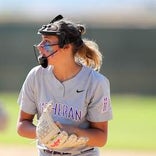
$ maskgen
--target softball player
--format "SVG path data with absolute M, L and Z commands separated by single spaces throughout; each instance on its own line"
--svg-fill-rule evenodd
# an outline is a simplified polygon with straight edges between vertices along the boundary
M 38 31 L 42 38 L 41 43 L 36 46 L 40 54 L 38 58 L 40 65 L 32 69 L 27 76 L 19 95 L 18 102 L 20 105 L 20 110 L 17 128 L 19 135 L 29 138 L 36 139 L 36 127 L 33 123 L 34 116 L 37 114 L 37 119 L 41 116 L 44 107 L 49 101 L 53 101 L 52 116 L 54 120 L 59 122 L 62 129 L 70 134 L 73 133 L 79 136 L 85 136 L 89 138 L 89 140 L 84 148 L 67 149 L 63 151 L 54 151 L 46 148 L 39 143 L 37 145 L 39 156 L 43 156 L 70 155 L 74 156 L 78 155 L 87 156 L 99 156 L 99 152 L 98 147 L 102 147 L 106 144 L 107 138 L 107 134 L 108 120 L 112 119 L 112 113 L 110 95 L 110 87 L 109 80 L 103 75 L 98 72 L 100 68 L 102 60 L 102 56 L 98 49 L 97 43 L 86 39 L 82 39 L 82 35 L 85 31 L 85 27 L 82 25 L 74 23 L 65 19 L 60 14 L 48 24 L 43 26 Z

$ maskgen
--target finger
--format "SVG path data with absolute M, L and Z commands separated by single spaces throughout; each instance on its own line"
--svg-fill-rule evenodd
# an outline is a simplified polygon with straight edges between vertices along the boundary
M 62 124 L 58 121 L 55 122 L 57 126 L 61 129 L 63 129 L 63 128 Z
M 68 138 L 68 133 L 64 131 L 63 131 L 53 140 L 48 142 L 48 147 L 53 148 L 57 148 L 61 146 Z

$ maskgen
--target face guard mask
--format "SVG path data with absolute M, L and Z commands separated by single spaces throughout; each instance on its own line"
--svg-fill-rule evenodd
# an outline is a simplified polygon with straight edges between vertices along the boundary
M 48 57 L 49 57 L 55 54 L 58 50 L 55 50 L 54 52 L 53 47 L 54 46 L 59 44 L 51 44 L 48 42 L 44 42 L 42 43 L 38 44 L 40 45 L 35 45 L 33 46 L 34 50 L 34 53 L 36 58 L 38 62 L 43 68 L 47 68 L 48 64 Z M 38 56 L 37 57 L 37 52 L 35 52 L 41 48 L 39 47 L 43 48 L 43 50 L 47 51 L 45 52 L 51 53 L 47 56 L 46 56 L 42 54 Z

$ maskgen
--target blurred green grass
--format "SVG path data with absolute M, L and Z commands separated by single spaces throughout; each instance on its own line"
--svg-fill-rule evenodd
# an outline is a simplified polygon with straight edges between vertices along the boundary
M 156 150 L 156 120 L 155 122 L 156 116 L 156 97 L 154 96 L 129 95 L 115 95 L 117 96 L 112 96 L 113 113 L 114 115 L 113 119 L 109 124 L 109 130 L 108 143 L 106 147 L 106 148 L 121 149 L 145 150 Z
M 107 149 L 122 149 L 120 150 L 126 149 L 131 150 L 129 149 L 136 150 L 155 150 L 156 146 L 156 123 L 155 118 L 156 120 L 156 96 L 151 96 L 131 95 L 127 95 L 121 94 L 119 95 L 112 95 L 113 120 L 109 121 L 109 127 L 108 142 L 104 148 Z M 0 134 L 0 144 L 14 144 L 33 145 L 35 144 L 34 140 L 29 139 L 20 137 L 16 131 L 16 125 L 18 113 L 18 106 L 17 102 L 18 94 L 16 93 L 0 93 L 0 100 L 4 105 L 10 116 L 10 120 L 8 129 L 4 132 Z
M 0 144 L 15 144 L 13 145 L 20 144 L 30 145 L 34 144 L 34 140 L 29 139 L 21 137 L 17 134 L 16 129 L 18 115 L 19 109 L 19 105 L 17 103 L 18 94 L 16 93 L 11 93 L 7 92 L 9 93 L 0 93 L 0 100 L 7 112 L 9 116 L 9 122 L 7 130 L 3 132 L 0 132 Z

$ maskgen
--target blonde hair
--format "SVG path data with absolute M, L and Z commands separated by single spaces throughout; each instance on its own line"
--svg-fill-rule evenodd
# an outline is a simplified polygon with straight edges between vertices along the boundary
M 75 58 L 76 62 L 80 63 L 91 68 L 92 68 L 97 71 L 100 71 L 100 68 L 102 64 L 102 55 L 96 42 L 86 39 L 83 39 L 83 45 L 77 50 L 75 54 Z

